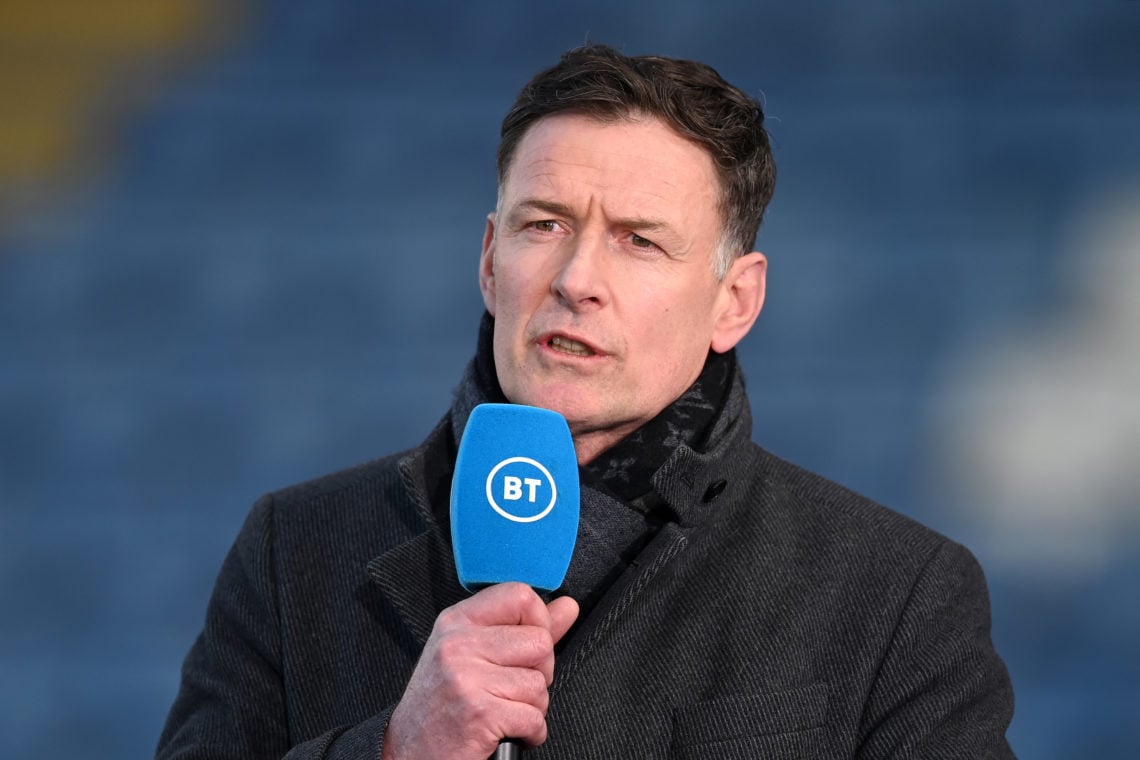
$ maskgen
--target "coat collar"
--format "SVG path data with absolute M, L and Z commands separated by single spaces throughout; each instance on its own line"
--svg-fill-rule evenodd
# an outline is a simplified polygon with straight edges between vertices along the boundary
M 698 525 L 723 513 L 720 505 L 734 502 L 748 489 L 750 453 L 748 445 L 752 430 L 752 418 L 741 372 L 736 368 L 730 392 L 709 436 L 710 444 L 706 452 L 698 452 L 686 445 L 680 445 L 651 478 L 654 490 L 672 510 L 681 526 Z
M 439 612 L 471 595 L 458 582 L 450 536 L 450 487 L 458 440 L 468 414 L 478 400 L 463 392 L 462 385 L 452 408 L 419 448 L 401 460 L 398 467 L 404 485 L 424 529 L 410 540 L 393 547 L 368 563 L 367 571 L 398 611 L 421 646 L 427 641 Z M 751 435 L 751 416 L 741 374 L 737 369 L 730 394 L 710 436 L 711 444 L 707 452 L 698 452 L 681 444 L 651 479 L 655 490 L 677 517 L 678 526 L 664 531 L 660 543 L 675 547 L 662 555 L 669 559 L 684 545 L 682 534 L 720 513 L 720 505 L 734 503 L 748 487 L 748 447 L 743 445 Z M 648 580 L 627 579 L 622 598 Z M 648 568 L 640 562 L 640 573 Z

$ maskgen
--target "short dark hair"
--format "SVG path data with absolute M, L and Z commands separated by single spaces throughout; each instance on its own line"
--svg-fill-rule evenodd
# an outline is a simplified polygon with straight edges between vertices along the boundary
M 716 270 L 721 277 L 735 257 L 751 250 L 765 210 L 774 192 L 776 171 L 760 102 L 725 81 L 712 67 L 700 62 L 656 56 L 629 57 L 609 46 L 593 44 L 565 52 L 557 64 L 535 75 L 524 87 L 502 123 L 498 157 L 498 181 L 502 188 L 518 145 L 531 125 L 546 116 L 558 113 L 577 113 L 608 122 L 642 114 L 659 118 L 683 136 L 703 146 L 713 159 L 721 184 L 721 214 L 725 223 Z

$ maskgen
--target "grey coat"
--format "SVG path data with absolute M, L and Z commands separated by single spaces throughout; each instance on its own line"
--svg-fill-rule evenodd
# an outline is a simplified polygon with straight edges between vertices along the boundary
M 701 455 L 682 445 L 655 475 L 653 485 L 681 519 L 665 525 L 560 646 L 548 719 L 549 741 L 526 756 L 536 758 L 1012 758 L 1004 736 L 1013 708 L 1007 673 L 991 642 L 988 598 L 981 569 L 964 547 L 815 475 L 777 459 L 751 442 L 746 401 L 712 452 Z M 399 699 L 439 611 L 467 596 L 455 579 L 446 517 L 455 437 L 446 419 L 420 448 L 270 495 L 256 503 L 222 568 L 202 632 L 185 661 L 182 686 L 160 741 L 158 758 L 295 758 L 378 759 L 389 712 Z M 584 501 L 609 498 L 584 487 Z

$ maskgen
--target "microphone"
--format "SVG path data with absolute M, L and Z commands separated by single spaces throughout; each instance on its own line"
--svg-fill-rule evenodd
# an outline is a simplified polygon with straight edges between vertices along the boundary
M 481 404 L 472 409 L 460 442 L 451 488 L 450 511 L 453 551 L 460 585 L 472 592 L 493 584 L 513 581 L 524 582 L 539 591 L 555 591 L 564 580 L 576 542 L 580 505 L 577 457 L 567 422 L 557 412 L 529 406 L 510 404 Z M 501 742 L 494 760 L 513 760 L 521 749 L 520 743 L 509 739 Z
M 577 538 L 580 502 L 577 458 L 567 422 L 558 412 L 523 405 L 505 404 L 480 404 L 471 412 L 459 446 L 452 484 L 450 503 L 452 540 L 459 581 L 469 592 L 501 582 L 521 581 L 540 591 L 552 591 L 562 585 Z

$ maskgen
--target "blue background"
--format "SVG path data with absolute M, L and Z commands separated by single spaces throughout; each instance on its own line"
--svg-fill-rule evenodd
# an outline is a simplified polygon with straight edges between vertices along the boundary
M 981 2 L 586 2 L 575 4 L 267 0 L 253 5 L 205 4 L 210 20 L 191 41 L 120 63 L 79 126 L 103 136 L 86 161 L 0 195 L 0 443 L 0 755 L 30 759 L 148 757 L 177 687 L 180 662 L 198 630 L 216 571 L 250 504 L 260 493 L 416 444 L 436 422 L 473 347 L 481 308 L 475 276 L 485 214 L 494 206 L 497 124 L 524 80 L 587 38 L 626 50 L 703 59 L 765 102 L 781 178 L 757 245 L 770 256 L 769 303 L 740 352 L 753 401 L 757 442 L 966 542 L 979 556 L 992 584 L 995 640 L 1013 675 L 1018 707 L 1009 736 L 1019 756 L 1043 758 L 1132 757 L 1140 741 L 1140 608 L 1134 583 L 1140 568 L 1140 308 L 1140 229 L 1140 3 L 1125 0 Z M 3 36 L 0 61 L 55 59 Z M 22 95 L 0 95 L 14 114 Z

